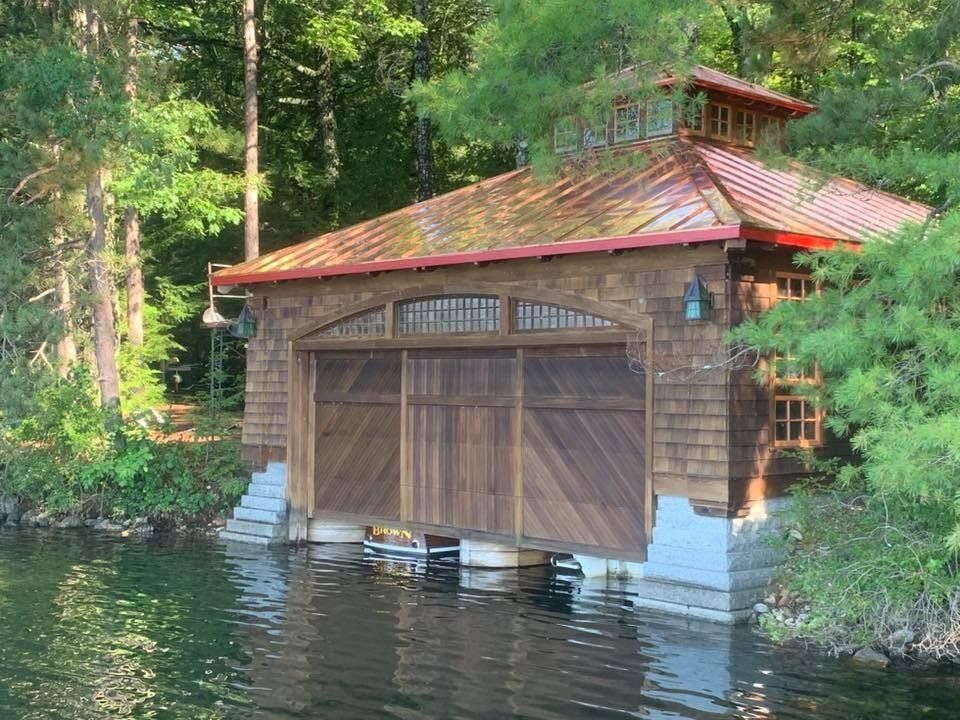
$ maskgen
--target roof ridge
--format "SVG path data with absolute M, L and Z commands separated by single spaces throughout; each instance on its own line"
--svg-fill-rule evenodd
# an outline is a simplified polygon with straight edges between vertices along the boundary
M 698 192 L 722 224 L 742 224 L 744 219 L 731 195 L 723 185 L 722 181 L 713 173 L 704 157 L 700 153 L 696 142 L 679 138 L 677 142 L 681 149 L 680 164 L 686 169 Z M 694 162 L 687 162 L 691 155 Z

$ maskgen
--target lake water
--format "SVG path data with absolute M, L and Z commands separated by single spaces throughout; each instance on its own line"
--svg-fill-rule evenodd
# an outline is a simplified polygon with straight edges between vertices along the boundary
M 609 587 L 554 577 L 545 569 L 499 572 L 438 569 L 364 559 L 359 547 L 337 546 L 268 550 L 171 539 L 136 540 L 90 536 L 81 532 L 41 533 L 2 530 L 0 538 L 0 720 L 79 720 L 121 717 L 196 720 L 239 718 L 425 719 L 566 718 L 795 718 L 825 720 L 950 719 L 960 718 L 960 670 L 940 669 L 881 671 L 854 669 L 849 663 L 770 645 L 752 630 L 693 622 L 632 609 L 630 585 Z

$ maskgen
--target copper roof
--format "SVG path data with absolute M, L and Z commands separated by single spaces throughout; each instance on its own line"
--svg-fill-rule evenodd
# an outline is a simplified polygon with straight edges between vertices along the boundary
M 692 87 L 722 92 L 745 99 L 762 102 L 789 110 L 798 115 L 805 115 L 814 111 L 816 106 L 800 99 L 774 91 L 762 86 L 699 64 L 693 68 L 688 76 Z M 669 76 L 657 81 L 660 86 L 670 86 L 675 83 L 676 78 Z
M 690 138 L 672 138 L 633 146 L 627 152 L 638 161 L 613 172 L 590 172 L 543 183 L 534 178 L 530 168 L 513 171 L 356 225 L 340 229 L 217 272 L 212 279 L 214 285 L 230 285 L 607 250 L 741 238 L 802 247 L 819 247 L 839 241 L 859 242 L 874 234 L 892 231 L 906 221 L 924 221 L 930 208 L 844 179 L 828 179 L 792 161 L 781 168 L 768 167 L 748 149 Z

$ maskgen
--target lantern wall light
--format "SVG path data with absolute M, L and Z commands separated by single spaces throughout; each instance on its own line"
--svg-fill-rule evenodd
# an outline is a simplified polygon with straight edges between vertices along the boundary
M 713 306 L 713 296 L 700 275 L 696 275 L 684 291 L 682 298 L 684 309 L 684 318 L 688 321 L 708 320 Z
M 235 337 L 245 339 L 253 337 L 256 327 L 256 320 L 254 314 L 247 304 L 244 306 L 236 320 L 230 324 L 229 331 Z

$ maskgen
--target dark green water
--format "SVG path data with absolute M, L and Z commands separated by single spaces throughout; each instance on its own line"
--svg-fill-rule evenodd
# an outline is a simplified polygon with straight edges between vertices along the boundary
M 38 534 L 0 530 L 0 720 L 131 717 L 200 720 L 219 718 L 403 718 L 652 718 L 955 719 L 960 717 L 960 672 L 943 670 L 881 672 L 857 670 L 844 663 L 770 646 L 746 628 L 732 629 L 634 611 L 629 586 L 613 590 L 554 578 L 544 571 L 503 572 L 431 571 L 364 559 L 358 547 L 331 547 L 272 551 L 169 540 L 133 541 L 71 533 Z

